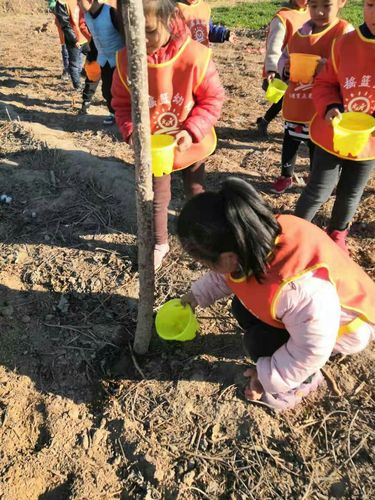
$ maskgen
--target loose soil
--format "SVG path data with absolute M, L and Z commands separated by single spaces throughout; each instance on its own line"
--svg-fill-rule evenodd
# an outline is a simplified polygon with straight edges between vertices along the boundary
M 243 371 L 250 361 L 243 357 L 240 333 L 229 312 L 230 304 L 226 299 L 198 314 L 201 327 L 198 339 L 184 344 L 164 343 L 154 334 L 149 353 L 141 358 L 131 351 L 136 319 L 137 293 L 136 230 L 132 155 L 114 128 L 103 129 L 102 118 L 106 113 L 99 91 L 89 116 L 78 116 L 70 84 L 59 80 L 61 68 L 58 39 L 52 16 L 40 14 L 30 17 L 16 15 L 1 17 L 2 49 L 0 72 L 0 194 L 12 195 L 12 203 L 0 205 L 0 497 L 5 500 L 41 499 L 165 499 L 373 498 L 374 401 L 373 382 L 374 351 L 369 348 L 356 356 L 331 360 L 326 368 L 331 380 L 297 409 L 279 415 L 262 406 L 249 404 L 243 398 Z M 268 186 L 278 173 L 283 124 L 280 118 L 270 125 L 271 141 L 258 141 L 253 122 L 266 108 L 260 84 L 263 39 L 241 37 L 237 46 L 215 46 L 214 53 L 228 96 L 218 128 L 218 150 L 207 162 L 207 186 L 215 187 L 228 176 L 233 174 L 253 183 L 277 212 L 291 213 L 301 189 L 297 187 L 279 197 L 271 194 Z M 157 278 L 156 308 L 169 298 L 184 294 L 204 269 L 190 261 L 178 247 L 174 228 L 175 216 L 184 201 L 179 175 L 173 177 L 173 200 L 170 212 L 171 252 Z M 374 181 L 369 184 L 352 225 L 349 243 L 353 258 L 374 277 Z M 333 198 L 320 211 L 315 221 L 323 227 L 328 219 Z M 307 151 L 302 149 L 297 172 L 307 176 Z

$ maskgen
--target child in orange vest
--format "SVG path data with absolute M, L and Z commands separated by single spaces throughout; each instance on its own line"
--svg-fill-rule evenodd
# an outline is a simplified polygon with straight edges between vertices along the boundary
M 312 91 L 314 104 L 317 111 L 310 125 L 310 135 L 315 147 L 312 173 L 308 183 L 297 203 L 295 214 L 311 221 L 321 205 L 330 197 L 339 177 L 336 192 L 336 197 L 327 230 L 328 234 L 346 252 L 346 238 L 351 220 L 358 206 L 365 187 L 375 165 L 375 135 L 371 135 L 367 144 L 357 157 L 343 155 L 334 150 L 332 120 L 336 117 L 340 118 L 342 112 L 352 111 L 364 113 L 375 116 L 375 2 L 371 0 L 364 0 L 364 23 L 356 30 L 344 36 L 335 42 L 332 48 L 332 55 L 325 68 L 317 78 Z
M 211 19 L 211 9 L 207 2 L 203 0 L 185 0 L 176 3 L 177 8 L 179 9 L 190 31 L 192 39 L 197 41 L 208 47 L 210 42 L 217 43 L 221 43 L 228 41 L 233 44 L 236 43 L 236 35 L 224 26 L 214 24 Z
M 279 9 L 271 21 L 268 30 L 266 45 L 266 52 L 263 70 L 263 80 L 262 89 L 266 91 L 270 82 L 276 78 L 280 78 L 278 71 L 278 63 L 284 49 L 294 34 L 310 17 L 308 9 L 306 8 L 307 0 L 290 0 L 288 5 Z M 263 138 L 268 138 L 267 128 L 270 122 L 277 116 L 281 109 L 282 105 L 282 99 L 277 103 L 272 104 L 263 117 L 260 117 L 256 120 L 259 136 Z
M 298 149 L 301 142 L 305 142 L 308 146 L 310 154 L 310 164 L 312 160 L 314 146 L 309 139 L 308 126 L 315 112 L 311 96 L 313 82 L 305 83 L 289 81 L 288 88 L 284 96 L 282 111 L 285 122 L 285 129 L 282 149 L 281 176 L 272 184 L 271 191 L 277 194 L 281 194 L 293 185 L 293 175 Z M 308 4 L 311 20 L 306 22 L 293 36 L 287 46 L 288 54 L 296 53 L 311 54 L 320 56 L 320 61 L 316 69 L 315 76 L 321 70 L 330 54 L 332 43 L 336 38 L 353 29 L 347 21 L 341 20 L 337 17 L 340 8 L 345 4 L 345 0 L 333 0 L 329 2 L 325 0 L 309 0 Z M 282 57 L 279 63 L 280 74 L 285 78 L 289 78 L 289 64 L 286 57 Z
M 210 271 L 193 284 L 190 291 L 180 299 L 184 305 L 207 307 L 219 299 L 233 294 L 232 311 L 244 331 L 244 347 L 256 363 L 256 369 L 249 369 L 243 374 L 251 379 L 244 396 L 250 400 L 260 400 L 276 409 L 283 410 L 293 407 L 323 381 L 321 370 L 331 355 L 337 353 L 352 354 L 363 350 L 375 336 L 375 284 L 363 270 L 333 243 L 325 232 L 308 222 L 291 215 L 274 215 L 251 185 L 240 179 L 230 178 L 224 182 L 218 192 L 207 192 L 197 195 L 185 204 L 178 219 L 177 232 L 184 250 L 199 262 L 209 267 Z
M 224 99 L 224 91 L 214 64 L 211 60 L 211 50 L 190 38 L 183 22 L 177 18 L 178 13 L 172 0 L 143 0 L 146 23 L 146 39 L 148 67 L 150 117 L 152 134 L 169 134 L 174 136 L 177 144 L 173 169 L 182 171 L 185 192 L 186 196 L 192 196 L 204 190 L 204 161 L 216 148 L 216 135 L 213 127 L 219 117 Z M 168 239 L 168 207 L 171 196 L 171 175 L 164 175 L 160 177 L 153 177 L 154 202 L 154 228 L 155 236 L 154 267 L 158 269 L 169 250 Z M 131 110 L 131 98 L 127 78 L 127 50 L 123 49 L 117 53 L 117 69 L 114 74 L 112 89 L 112 105 L 115 111 L 116 122 L 125 141 L 130 142 L 133 129 Z

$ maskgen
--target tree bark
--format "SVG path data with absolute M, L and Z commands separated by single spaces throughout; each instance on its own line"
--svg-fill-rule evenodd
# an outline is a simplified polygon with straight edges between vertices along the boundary
M 136 197 L 138 236 L 139 297 L 137 323 L 134 344 L 134 351 L 139 354 L 147 353 L 152 331 L 154 295 L 153 238 L 153 201 L 151 157 L 150 122 L 148 100 L 148 80 L 145 29 L 145 23 L 142 0 L 121 0 L 121 6 L 128 56 L 128 72 L 129 86 L 131 90 L 133 131 L 132 137 L 135 157 Z

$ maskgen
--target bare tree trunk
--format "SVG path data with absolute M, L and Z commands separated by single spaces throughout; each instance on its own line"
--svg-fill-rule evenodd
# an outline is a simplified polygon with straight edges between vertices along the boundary
M 148 98 L 148 81 L 145 30 L 145 23 L 142 0 L 121 0 L 121 6 L 128 56 L 128 76 L 130 84 L 132 103 L 132 118 L 134 130 L 132 135 L 135 155 L 138 238 L 139 298 L 137 324 L 134 345 L 135 352 L 141 354 L 147 352 L 151 336 L 154 296 L 153 238 L 153 200 L 151 158 L 150 125 Z

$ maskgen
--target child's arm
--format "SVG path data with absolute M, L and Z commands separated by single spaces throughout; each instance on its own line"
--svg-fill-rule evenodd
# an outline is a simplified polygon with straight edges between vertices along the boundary
M 233 293 L 227 284 L 224 275 L 211 271 L 202 276 L 202 277 L 192 284 L 190 292 L 184 295 L 181 299 L 182 303 L 189 303 L 194 308 L 198 305 L 202 307 L 207 307 L 216 301 Z
M 213 43 L 224 43 L 225 41 L 229 41 L 232 43 L 236 43 L 236 36 L 234 32 L 232 32 L 227 28 L 225 26 L 214 24 L 210 18 L 209 27 L 209 41 Z
M 131 98 L 130 94 L 123 84 L 116 69 L 114 72 L 113 77 L 111 90 L 112 96 L 111 104 L 115 112 L 116 123 L 125 142 L 129 142 L 133 129 L 131 113 Z
M 332 57 L 325 63 L 323 70 L 319 73 L 315 79 L 312 91 L 312 97 L 315 108 L 318 114 L 323 118 L 331 119 L 335 116 L 338 116 L 339 112 L 344 110 L 340 88 L 340 84 L 338 80 L 335 65 L 338 61 L 334 43 L 332 50 Z M 336 109 L 338 111 L 332 111 Z
M 278 71 L 278 64 L 280 59 L 282 55 L 282 50 L 285 37 L 286 31 L 285 27 L 281 20 L 276 16 L 271 22 L 269 28 L 269 32 L 267 38 L 266 54 L 264 62 L 265 70 L 266 74 L 274 78 Z
M 65 4 L 63 4 L 58 1 L 56 3 L 55 14 L 59 24 L 64 34 L 66 44 L 74 47 L 77 43 L 77 38 L 74 30 L 72 26 L 71 26 L 69 13 Z
M 191 136 L 194 144 L 200 141 L 206 136 L 217 121 L 220 116 L 221 111 L 225 96 L 224 90 L 214 63 L 210 60 L 206 74 L 202 82 L 196 90 L 194 95 L 195 99 L 195 104 L 189 116 L 184 122 L 183 127 Z
M 277 315 L 283 322 L 291 338 L 270 357 L 260 357 L 257 362 L 257 374 L 260 382 L 265 392 L 276 393 L 285 392 L 298 386 L 325 365 L 331 354 L 335 344 L 340 322 L 341 308 L 335 287 L 329 282 L 312 276 L 297 280 L 287 286 L 282 293 L 277 308 Z

